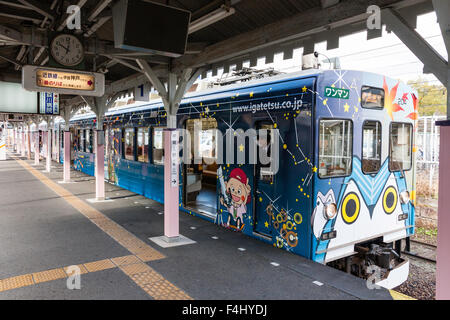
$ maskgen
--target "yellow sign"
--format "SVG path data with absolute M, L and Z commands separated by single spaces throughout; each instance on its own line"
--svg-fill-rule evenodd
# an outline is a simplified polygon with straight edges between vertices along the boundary
M 70 89 L 74 90 L 91 91 L 95 91 L 95 76 L 93 75 L 82 73 L 57 71 L 53 70 L 39 69 L 36 72 L 36 84 L 38 87 L 49 88 Z

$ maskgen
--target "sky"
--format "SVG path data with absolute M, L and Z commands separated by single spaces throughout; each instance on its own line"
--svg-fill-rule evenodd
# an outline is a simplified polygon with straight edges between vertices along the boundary
M 394 78 L 399 79 L 403 81 L 416 80 L 420 78 L 429 80 L 431 84 L 441 84 L 433 75 L 427 75 L 423 74 L 423 65 L 419 60 L 400 40 L 394 33 L 387 33 L 384 28 L 382 37 L 370 40 L 367 40 L 367 33 L 366 31 L 340 38 L 339 49 L 326 51 L 326 42 L 315 44 L 315 50 L 330 58 L 339 57 L 341 62 L 341 68 L 379 73 Z M 437 19 L 436 14 L 433 12 L 418 17 L 417 26 L 416 31 L 426 39 L 434 49 L 447 59 L 447 53 Z M 293 58 L 288 60 L 283 60 L 283 53 L 275 55 L 273 64 L 264 65 L 264 59 L 258 60 L 257 68 L 273 67 L 278 70 L 288 73 L 301 70 L 302 53 L 304 49 L 300 48 L 294 50 Z M 324 63 L 322 68 L 328 68 L 328 63 Z M 320 56 L 320 59 L 326 60 L 325 56 Z

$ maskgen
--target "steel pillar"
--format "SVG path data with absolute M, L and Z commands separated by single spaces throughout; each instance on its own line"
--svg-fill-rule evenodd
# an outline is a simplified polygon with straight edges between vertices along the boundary
M 441 300 L 450 300 L 450 240 L 450 197 L 448 196 L 450 193 L 450 161 L 447 160 L 450 159 L 450 120 L 440 122 L 440 154 L 439 156 L 441 160 L 439 164 L 439 187 L 438 210 L 438 226 L 436 266 L 436 299 Z
M 116 99 L 118 95 L 110 96 L 105 96 L 97 98 L 83 97 L 82 98 L 90 107 L 94 111 L 96 115 L 96 131 L 94 139 L 95 165 L 96 189 L 96 201 L 101 201 L 105 200 L 105 185 L 104 176 L 105 178 L 104 161 L 105 157 L 104 156 L 104 143 L 105 137 L 103 129 L 103 118 L 106 112 L 112 105 Z
M 23 125 L 21 133 L 21 156 L 24 157 L 25 157 L 26 153 L 25 142 L 25 129 Z
M 70 182 L 70 174 L 71 154 L 71 142 L 70 135 L 71 137 L 70 131 L 64 131 L 64 154 L 63 165 L 64 169 L 63 170 L 63 182 L 67 183 Z
M 35 140 L 34 147 L 35 159 L 34 163 L 36 166 L 39 165 L 40 160 L 39 147 L 39 131 L 37 130 L 34 135 L 35 137 L 34 142 Z
M 31 131 L 31 127 L 29 124 L 27 134 L 27 156 L 28 160 L 31 160 L 31 133 L 32 135 Z
M 46 147 L 47 145 L 46 152 L 46 172 L 51 172 L 51 132 L 50 125 L 48 125 L 46 137 L 47 138 Z
M 450 161 L 450 87 L 450 61 L 447 61 L 446 68 L 440 71 L 446 74 L 446 79 L 440 80 L 447 88 L 447 121 L 442 121 L 435 123 L 440 126 L 439 183 L 438 208 L 438 237 L 436 262 L 436 299 L 441 300 L 450 300 L 450 277 L 449 273 L 450 269 L 450 212 L 449 208 L 450 204 Z M 449 58 L 450 56 L 450 2 L 447 0 L 433 0 L 433 4 L 438 20 Z
M 104 130 L 96 130 L 96 152 L 95 156 L 96 178 L 96 200 L 105 200 L 105 196 L 104 165 Z
M 179 237 L 179 197 L 178 176 L 178 172 L 172 172 L 172 162 L 176 161 L 176 167 L 178 167 L 178 159 L 172 156 L 172 134 L 177 134 L 176 129 L 165 129 L 164 132 L 164 236 L 170 239 Z M 176 181 L 172 180 L 176 177 Z
M 164 132 L 164 239 L 168 242 L 177 241 L 180 239 L 179 228 L 179 184 L 178 177 L 173 182 L 175 175 L 171 170 L 179 170 L 178 155 L 172 154 L 172 148 L 178 149 L 178 140 L 171 142 L 171 136 L 176 130 L 176 117 L 179 105 L 184 95 L 202 73 L 204 69 L 198 69 L 194 72 L 189 68 L 185 69 L 180 76 L 168 70 L 168 79 L 167 88 L 148 64 L 145 60 L 136 59 L 136 61 L 145 75 L 153 85 L 158 92 L 164 104 L 165 109 L 167 113 L 167 128 Z

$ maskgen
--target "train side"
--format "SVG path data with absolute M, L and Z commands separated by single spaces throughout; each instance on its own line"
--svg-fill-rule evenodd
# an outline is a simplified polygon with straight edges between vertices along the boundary
M 224 145 L 221 162 L 205 161 L 199 164 L 182 164 L 180 172 L 180 209 L 227 228 L 270 243 L 274 246 L 322 263 L 328 263 L 357 253 L 354 248 L 361 243 L 375 241 L 390 243 L 411 235 L 414 231 L 414 185 L 413 144 L 414 122 L 417 117 L 417 93 L 398 81 L 374 74 L 353 71 L 334 70 L 305 73 L 256 81 L 189 95 L 183 100 L 178 113 L 177 126 L 188 131 L 199 122 L 205 128 L 200 137 L 204 144 L 201 152 L 209 160 L 217 160 L 217 155 L 211 147 L 211 141 Z M 164 201 L 161 131 L 167 120 L 162 104 L 158 102 L 108 112 L 105 119 L 106 144 L 105 165 L 106 180 L 160 202 Z M 251 136 L 242 141 L 234 139 L 233 155 L 227 157 L 226 145 L 230 140 L 207 136 L 210 129 L 217 130 L 224 135 L 230 129 L 248 131 L 262 129 L 279 129 L 279 143 L 271 145 L 271 152 L 279 154 L 279 166 L 275 169 L 259 163 L 239 163 L 238 159 L 249 158 Z M 94 159 L 92 133 L 95 123 L 93 115 L 83 115 L 72 118 L 73 148 L 73 167 L 88 174 L 94 175 Z M 231 188 L 242 193 L 233 194 Z

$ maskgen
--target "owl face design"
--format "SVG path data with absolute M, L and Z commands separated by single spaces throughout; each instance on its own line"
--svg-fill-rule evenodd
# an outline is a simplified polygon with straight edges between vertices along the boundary
M 336 203 L 334 192 L 331 188 L 324 196 L 319 190 L 317 197 L 316 206 L 313 212 L 311 219 L 311 223 L 314 236 L 319 240 L 327 223 L 330 220 L 326 213 L 326 207 Z
M 325 196 L 320 191 L 317 197 L 316 206 L 312 218 L 312 227 L 314 235 L 322 246 L 328 241 L 326 248 L 326 260 L 330 261 L 339 257 L 354 254 L 354 244 L 362 241 L 379 237 L 383 237 L 384 243 L 406 237 L 405 221 L 401 219 L 405 213 L 405 201 L 402 197 L 399 189 L 402 189 L 395 175 L 391 173 L 386 175 L 386 179 L 381 191 L 374 197 L 373 193 L 366 190 L 370 180 L 357 182 L 353 179 L 349 179 L 344 182 L 344 188 L 337 204 L 337 213 L 333 219 L 328 219 L 325 213 L 327 204 L 334 200 L 334 193 L 330 189 Z M 324 242 L 322 234 L 334 232 L 334 237 Z

